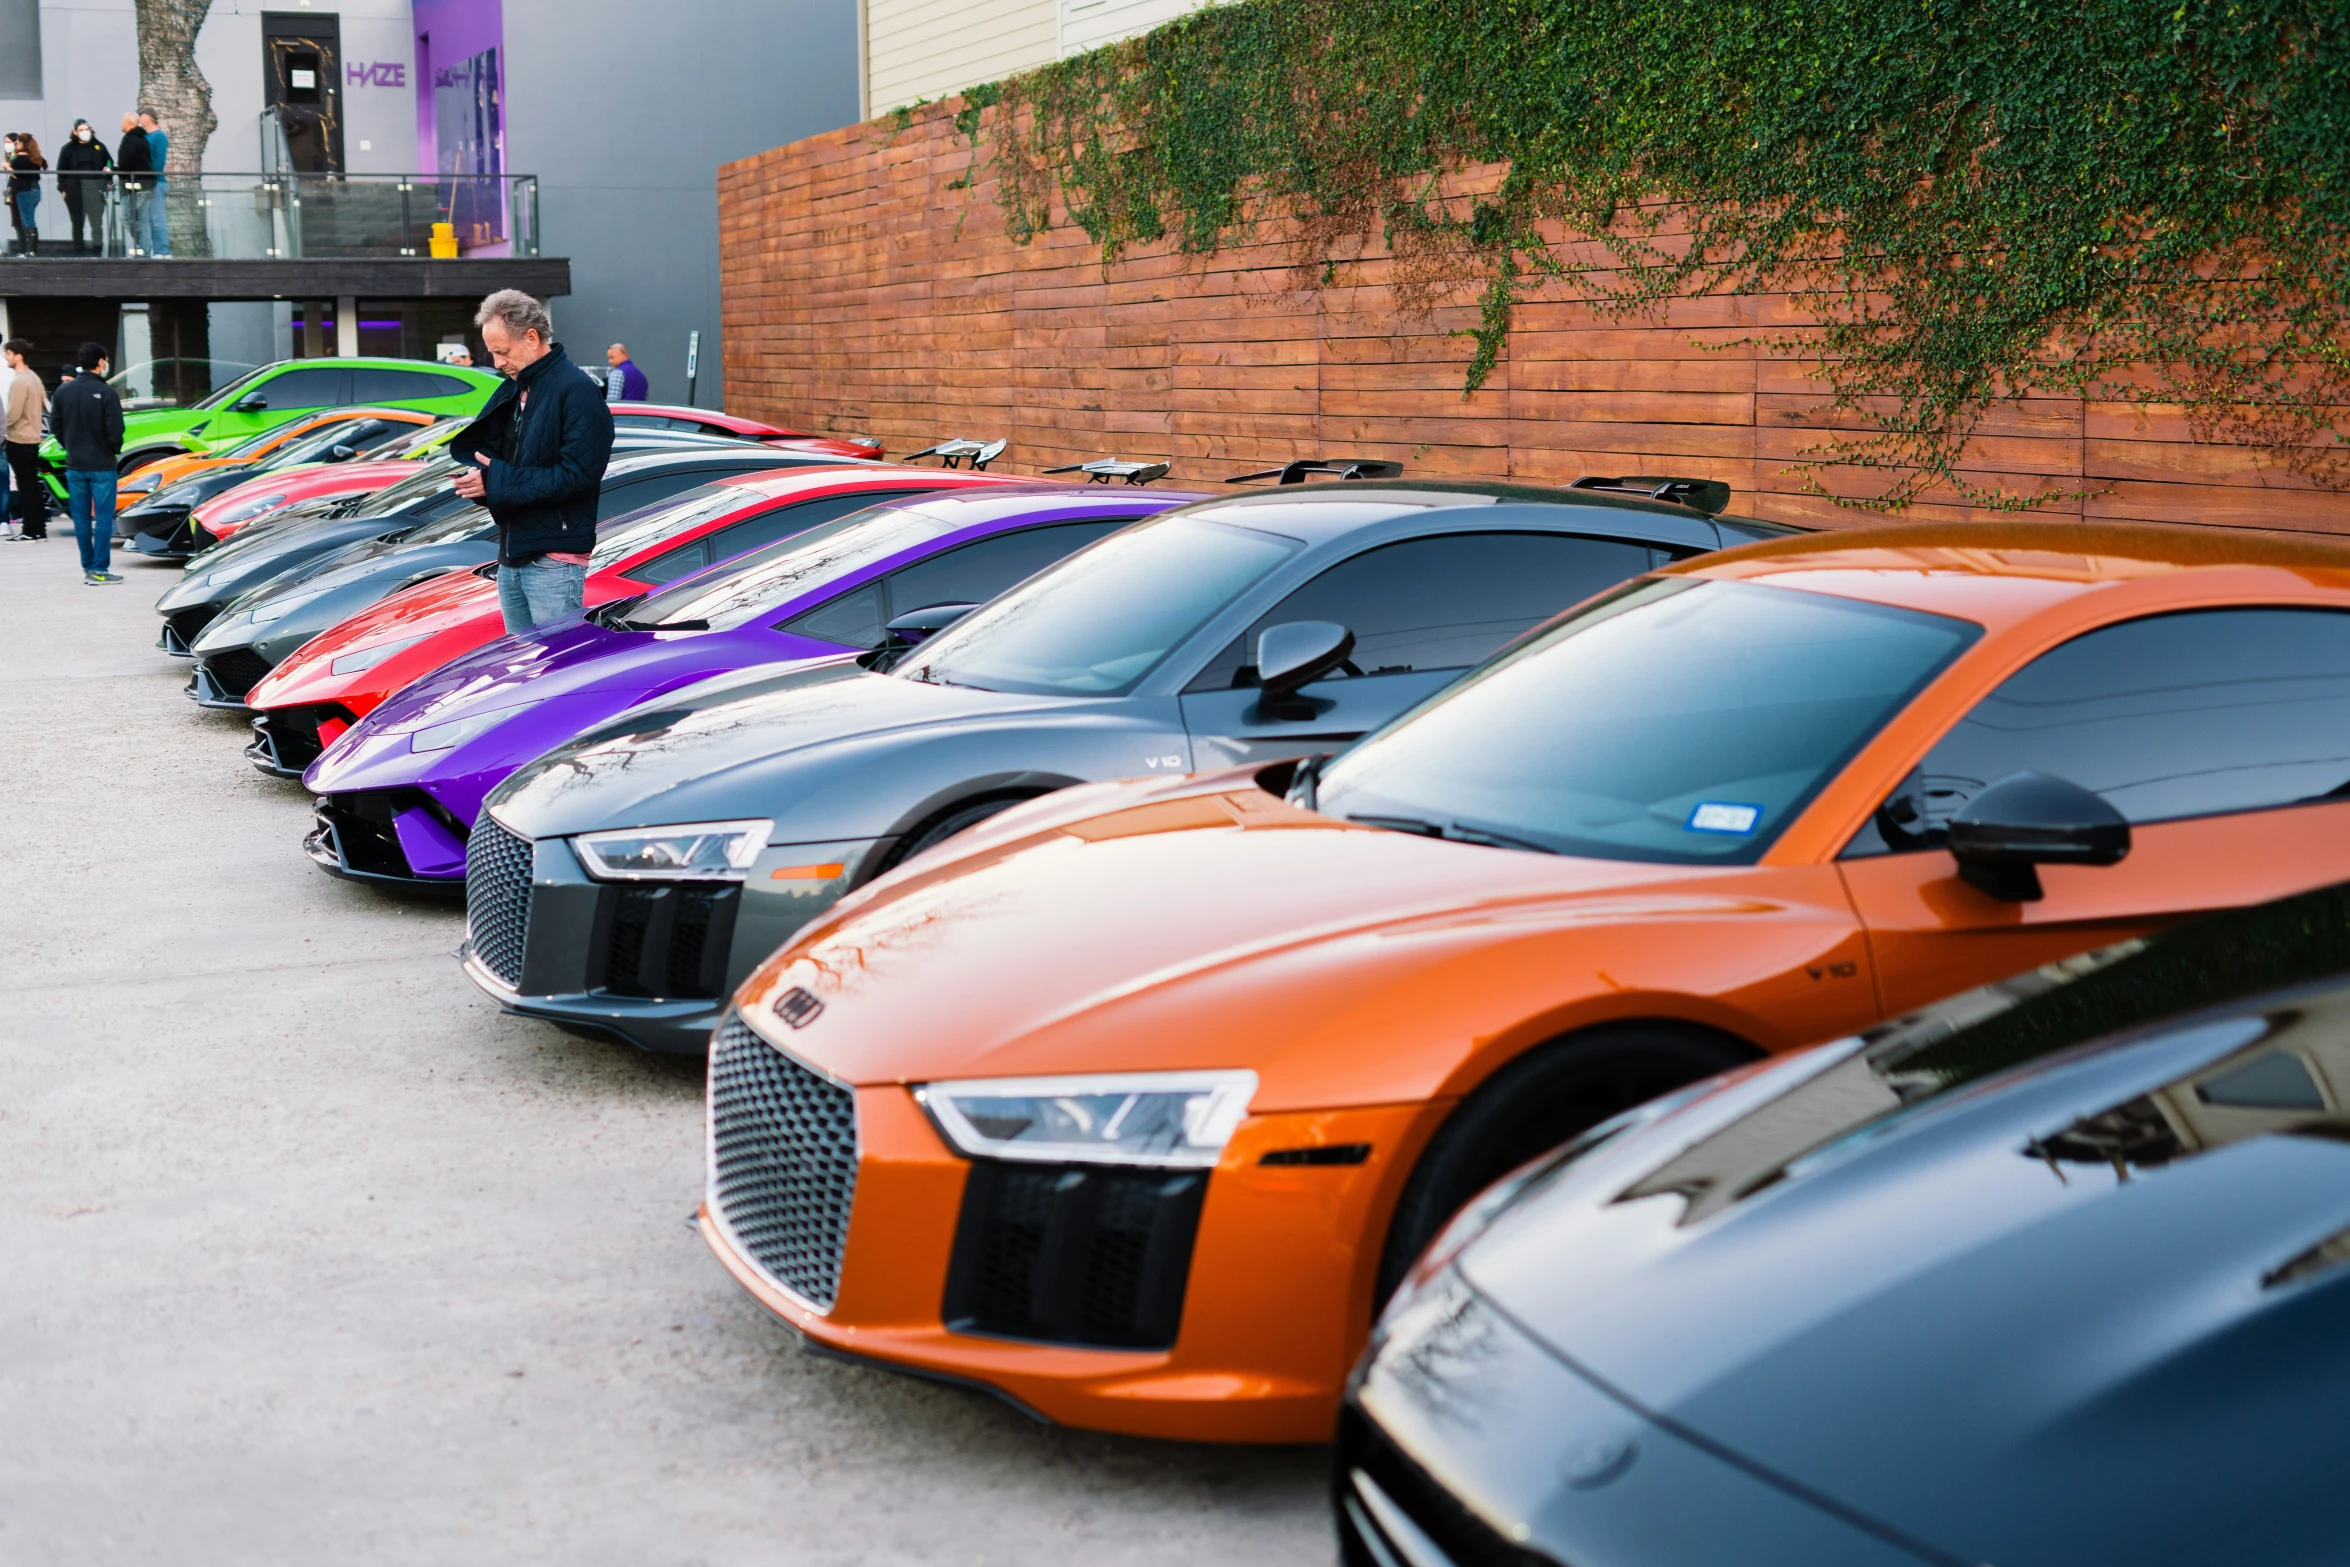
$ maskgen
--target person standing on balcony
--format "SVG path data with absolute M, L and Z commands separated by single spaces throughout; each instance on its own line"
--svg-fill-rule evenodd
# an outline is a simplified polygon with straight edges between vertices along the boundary
M 99 182 L 113 166 L 112 156 L 87 120 L 77 119 L 56 163 L 58 188 L 68 207 L 71 222 L 73 255 L 89 254 L 84 238 L 85 224 L 93 233 L 103 251 L 103 184 Z
M 151 192 L 149 178 L 154 166 L 149 142 L 136 113 L 125 113 L 121 125 L 122 134 L 115 153 L 115 168 L 120 181 L 124 204 L 126 254 L 135 256 L 146 254 L 147 214 Z
M 640 368 L 635 366 L 624 344 L 614 343 L 607 350 L 607 372 L 604 380 L 606 403 L 647 400 L 649 383 Z
M 10 174 L 8 182 L 9 198 L 17 220 L 23 255 L 38 256 L 37 212 L 40 199 L 40 174 L 48 166 L 32 133 L 19 132 L 15 134 L 13 148 L 8 159 Z
M 139 122 L 148 144 L 151 168 L 155 174 L 152 197 L 149 204 L 147 247 L 150 256 L 168 257 L 172 254 L 168 222 L 168 180 L 166 173 L 170 136 L 151 109 L 142 108 L 139 112 Z
M 47 398 L 40 377 L 27 363 L 34 345 L 27 339 L 11 338 L 0 344 L 9 371 L 4 379 L 4 443 L 0 443 L 17 492 L 16 521 L 19 531 L 14 537 L 24 541 L 45 541 L 50 510 L 48 492 L 40 475 L 38 455 Z
M 511 634 L 580 614 L 603 477 L 615 436 L 612 416 L 593 381 L 552 338 L 551 318 L 543 302 L 509 288 L 485 297 L 474 319 L 494 365 L 507 378 L 473 421 L 450 442 L 449 455 L 467 467 L 455 478 L 456 493 L 485 503 L 498 528 L 498 594 L 506 628 Z
M 107 351 L 97 342 L 82 343 L 75 374 L 61 386 L 51 405 L 51 430 L 65 448 L 69 506 L 87 585 L 118 585 L 125 579 L 108 571 L 114 526 L 117 465 L 123 439 L 124 421 L 119 395 L 105 379 L 109 366 Z

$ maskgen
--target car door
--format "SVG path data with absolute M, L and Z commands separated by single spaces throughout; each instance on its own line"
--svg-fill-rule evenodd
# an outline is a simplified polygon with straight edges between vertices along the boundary
M 276 427 L 305 412 L 344 405 L 350 400 L 347 394 L 348 371 L 340 365 L 295 365 L 259 382 L 217 412 L 204 430 L 206 439 L 217 444 Z M 249 409 L 239 406 L 248 403 L 259 405 Z
M 1519 633 L 1591 595 L 1669 560 L 1670 553 L 1644 544 L 1549 531 L 1480 531 L 1447 533 L 1379 545 L 1333 565 L 1287 596 L 1236 638 L 1187 685 L 1181 703 L 1197 770 L 1280 757 L 1351 741 L 1440 689 Z M 1305 687 L 1296 706 L 1268 713 L 1259 702 L 1255 665 L 1257 638 L 1269 626 L 1296 621 L 1333 621 L 1350 627 L 1356 639 L 1351 661 L 1359 673 L 1340 674 Z
M 2077 636 L 2019 669 L 1943 735 L 1845 850 L 1838 865 L 1872 943 L 1882 1005 L 1888 1014 L 2205 911 L 2265 900 L 2341 878 L 2350 844 L 2350 612 L 2296 607 L 2239 607 L 2176 612 L 2131 619 Z M 2099 793 L 2133 824 L 2130 854 L 2114 867 L 2041 867 L 2041 901 L 2000 901 L 1960 880 L 1943 840 L 1946 821 L 1981 788 L 2025 769 L 2054 775 Z

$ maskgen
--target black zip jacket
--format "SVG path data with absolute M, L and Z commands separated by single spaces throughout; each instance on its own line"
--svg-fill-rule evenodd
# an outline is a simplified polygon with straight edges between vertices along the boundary
M 143 129 L 135 127 L 123 134 L 115 155 L 115 163 L 118 174 L 125 176 L 150 174 L 154 170 L 151 148 Z M 123 182 L 125 189 L 143 189 L 148 186 L 145 179 L 125 178 Z
M 68 470 L 115 470 L 124 438 L 124 419 L 120 399 L 114 388 L 92 371 L 84 369 L 65 380 L 50 403 L 50 430 L 65 447 Z
M 86 144 L 70 138 L 57 155 L 58 187 L 62 195 L 90 188 L 86 184 L 91 178 L 102 174 L 113 167 L 112 158 L 104 143 L 94 138 Z
M 472 463 L 477 453 L 494 459 L 486 474 L 486 504 L 499 529 L 499 562 L 520 566 L 547 552 L 586 554 L 592 550 L 602 481 L 614 439 L 613 421 L 599 384 L 580 373 L 560 344 L 496 390 L 478 417 L 450 443 L 449 453 L 461 463 Z

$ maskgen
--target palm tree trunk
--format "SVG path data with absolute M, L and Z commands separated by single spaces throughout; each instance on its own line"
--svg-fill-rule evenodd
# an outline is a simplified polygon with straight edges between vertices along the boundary
M 195 42 L 213 0 L 135 0 L 140 66 L 141 106 L 152 109 L 171 136 L 165 173 L 172 178 L 166 204 L 174 255 L 188 256 L 209 254 L 199 175 L 206 146 L 218 123 L 212 110 L 210 84 L 197 67 Z

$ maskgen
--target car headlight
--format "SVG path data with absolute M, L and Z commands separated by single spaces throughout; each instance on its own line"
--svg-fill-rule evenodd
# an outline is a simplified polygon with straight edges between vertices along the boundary
M 209 521 L 213 526 L 243 523 L 286 504 L 287 496 L 283 493 L 271 493 L 245 499 L 227 508 Z
M 319 589 L 308 592 L 276 598 L 245 612 L 252 624 L 259 625 L 270 624 L 285 617 L 296 609 L 322 596 L 329 590 Z
M 607 831 L 582 835 L 573 841 L 591 873 L 604 879 L 735 879 L 748 869 L 765 845 L 772 824 L 765 819 Z
M 1212 1166 L 1246 1114 L 1259 1080 L 1252 1070 L 1205 1071 L 949 1081 L 921 1085 L 914 1092 L 948 1141 L 966 1155 L 1019 1161 L 1189 1167 Z
M 473 738 L 506 721 L 514 712 L 515 708 L 501 708 L 417 730 L 411 736 L 411 752 L 423 753 L 450 749 Z
M 378 644 L 335 659 L 330 666 L 331 672 L 337 675 L 354 674 L 371 669 L 394 655 L 427 639 L 434 634 L 429 632 L 417 636 Z

